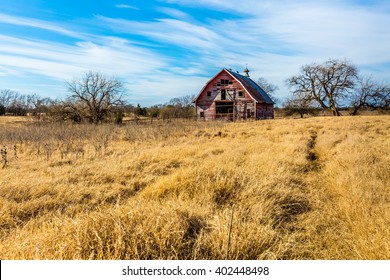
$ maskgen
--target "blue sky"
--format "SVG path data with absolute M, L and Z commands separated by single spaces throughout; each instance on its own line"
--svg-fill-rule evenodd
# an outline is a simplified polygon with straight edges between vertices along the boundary
M 280 88 L 276 95 L 283 100 L 289 93 L 284 80 L 297 73 L 302 65 L 317 62 L 322 62 L 330 58 L 346 59 L 357 65 L 363 74 L 368 75 L 381 82 L 390 82 L 390 1 L 334 0 L 320 1 L 200 0 L 158 0 L 154 1 L 136 0 L 0 0 L 0 89 L 11 89 L 26 94 L 36 93 L 42 96 L 63 98 L 67 95 L 65 81 L 76 79 L 89 70 L 99 71 L 109 76 L 115 76 L 123 82 L 128 92 L 128 101 L 133 104 L 139 103 L 144 106 L 167 102 L 170 98 L 197 93 L 204 84 L 222 68 L 230 68 L 240 72 L 247 66 L 251 70 L 250 75 L 255 80 L 262 76 Z

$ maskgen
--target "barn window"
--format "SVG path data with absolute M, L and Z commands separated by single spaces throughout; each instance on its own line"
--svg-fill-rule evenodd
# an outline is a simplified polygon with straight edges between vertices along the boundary
M 221 79 L 221 85 L 228 85 L 229 84 L 229 80 Z
M 243 97 L 244 96 L 243 91 L 239 91 L 238 94 L 239 97 Z
M 211 95 L 211 91 L 207 91 L 207 96 L 210 97 Z
M 226 90 L 221 90 L 221 100 L 226 100 Z
M 200 113 L 200 117 L 205 117 L 204 111 L 201 111 Z

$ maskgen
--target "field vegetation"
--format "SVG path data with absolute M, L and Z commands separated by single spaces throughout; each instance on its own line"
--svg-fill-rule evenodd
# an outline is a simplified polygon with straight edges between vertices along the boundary
M 106 124 L 101 125 L 33 122 L 18 118 L 0 117 L 0 259 L 270 259 L 390 259 L 390 115 L 384 116 L 322 117 L 295 119 L 281 119 L 239 123 L 178 121 L 116 125 Z

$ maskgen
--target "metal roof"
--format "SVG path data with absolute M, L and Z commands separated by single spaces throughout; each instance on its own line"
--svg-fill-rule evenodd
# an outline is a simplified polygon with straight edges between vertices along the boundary
M 264 102 L 268 104 L 274 104 L 273 100 L 269 97 L 269 96 L 258 84 L 248 77 L 232 71 L 225 68 L 224 67 L 221 71 L 216 74 L 213 78 L 209 80 L 199 93 L 194 99 L 193 102 L 195 102 L 206 87 L 211 81 L 223 71 L 225 71 L 230 74 L 233 78 L 240 82 L 247 92 L 258 102 Z
M 274 104 L 273 100 L 269 97 L 269 96 L 258 84 L 248 77 L 232 71 L 227 69 L 223 69 L 226 71 L 237 79 L 245 88 L 251 96 L 257 100 L 255 101 L 263 102 L 271 104 Z

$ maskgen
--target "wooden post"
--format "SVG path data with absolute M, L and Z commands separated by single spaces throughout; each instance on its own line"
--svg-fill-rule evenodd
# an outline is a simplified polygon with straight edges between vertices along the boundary
M 236 92 L 234 89 L 233 96 L 233 119 L 234 123 L 237 119 L 237 108 L 236 104 L 237 106 L 236 101 Z
M 226 256 L 225 258 L 227 261 L 228 257 L 230 244 L 230 240 L 232 228 L 233 220 L 234 209 L 234 205 L 233 204 L 232 209 L 230 223 L 228 234 L 227 247 L 226 252 Z

